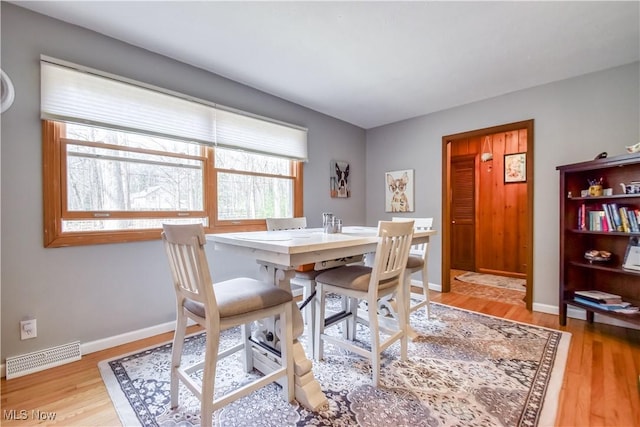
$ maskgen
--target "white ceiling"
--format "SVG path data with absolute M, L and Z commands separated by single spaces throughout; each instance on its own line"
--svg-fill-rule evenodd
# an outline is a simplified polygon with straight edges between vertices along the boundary
M 323 2 L 105 1 L 13 1 L 18 5 L 103 34 L 198 67 L 367 129 L 523 89 L 640 60 L 640 2 L 618 2 Z

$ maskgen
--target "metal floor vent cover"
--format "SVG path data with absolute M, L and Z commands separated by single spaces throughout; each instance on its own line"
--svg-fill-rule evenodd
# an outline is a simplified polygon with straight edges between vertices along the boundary
M 81 359 L 80 341 L 71 343 L 19 356 L 9 357 L 6 360 L 6 378 L 7 380 L 36 372 L 53 367 L 76 361 Z

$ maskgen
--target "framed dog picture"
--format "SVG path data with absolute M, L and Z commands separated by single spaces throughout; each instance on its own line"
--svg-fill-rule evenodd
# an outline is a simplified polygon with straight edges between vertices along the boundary
M 350 197 L 349 172 L 350 167 L 348 162 L 342 161 L 332 161 L 330 169 L 330 193 L 332 198 L 345 198 Z
M 412 212 L 415 210 L 414 203 L 414 170 L 404 170 L 385 172 L 385 182 L 386 186 L 385 199 L 385 212 Z

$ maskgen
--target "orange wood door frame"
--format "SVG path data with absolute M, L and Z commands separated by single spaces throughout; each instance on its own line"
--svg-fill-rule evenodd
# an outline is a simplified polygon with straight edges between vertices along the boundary
M 534 188 L 533 175 L 534 165 L 533 160 L 534 146 L 533 119 L 524 121 L 464 132 L 442 137 L 442 219 L 442 278 L 442 292 L 450 292 L 451 277 L 450 273 L 451 263 L 450 255 L 451 251 L 451 211 L 450 207 L 451 195 L 451 183 L 450 168 L 452 153 L 452 144 L 470 138 L 523 129 L 527 130 L 526 172 L 527 198 L 527 212 L 526 239 L 527 243 L 526 264 L 526 303 L 527 309 L 532 310 L 533 293 L 533 198 Z

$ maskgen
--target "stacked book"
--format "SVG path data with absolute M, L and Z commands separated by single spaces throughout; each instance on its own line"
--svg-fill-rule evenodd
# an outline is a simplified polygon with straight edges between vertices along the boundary
M 574 292 L 574 300 L 579 303 L 604 310 L 627 314 L 637 313 L 639 309 L 628 302 L 622 300 L 621 296 L 597 290 L 580 290 Z

